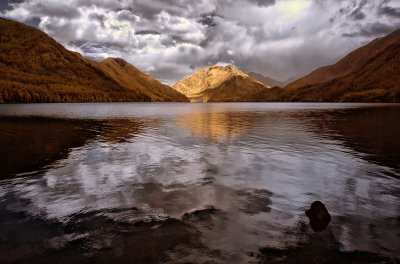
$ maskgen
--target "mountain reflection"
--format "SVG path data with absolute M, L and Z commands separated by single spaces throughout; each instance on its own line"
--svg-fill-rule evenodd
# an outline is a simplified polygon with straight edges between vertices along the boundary
M 117 143 L 129 142 L 135 138 L 138 134 L 144 133 L 150 122 L 149 121 L 145 122 L 138 119 L 134 119 L 129 119 L 123 120 L 110 120 L 106 122 L 103 122 L 101 127 L 100 136 L 101 140 L 112 144 Z M 155 126 L 154 121 L 152 126 Z
M 214 140 L 228 140 L 233 139 L 244 133 L 253 126 L 260 122 L 261 116 L 254 113 L 242 112 L 225 112 L 212 109 L 206 112 L 196 112 L 183 115 L 177 117 L 177 124 L 191 131 L 199 136 L 208 138 Z
M 104 122 L 88 120 L 78 120 L 43 118 L 20 118 L 0 117 L 0 161 L 1 167 L 0 180 L 11 178 L 18 174 L 28 172 L 34 172 L 40 170 L 44 167 L 52 164 L 58 160 L 65 159 L 71 150 L 85 145 L 88 140 L 94 139 L 99 135 L 102 140 L 111 144 L 130 140 L 136 135 L 144 131 L 145 125 L 133 119 L 127 120 L 113 120 Z
M 353 150 L 360 158 L 386 166 L 400 169 L 400 164 L 399 160 L 400 154 L 400 122 L 395 122 L 399 115 L 399 108 L 395 106 L 391 107 L 378 107 L 371 108 L 364 108 L 346 109 L 338 111 L 316 112 L 302 118 L 301 121 L 305 124 L 320 137 L 324 136 L 341 142 L 347 147 Z
M 88 123 L 84 122 L 56 119 L 30 118 L 0 118 L 0 160 L 1 168 L 0 179 L 6 179 L 14 176 L 15 174 L 39 170 L 43 166 L 48 165 L 55 161 L 66 157 L 70 149 L 81 146 L 90 138 L 94 137 L 96 133 L 97 122 L 93 124 L 92 129 L 87 129 L 90 127 Z
M 335 124 L 328 122 L 331 127 L 337 131 L 336 138 L 345 142 L 345 144 L 357 152 L 367 154 L 363 157 L 370 161 L 374 161 L 382 165 L 400 169 L 400 164 L 399 160 L 400 154 L 400 122 L 395 122 L 399 115 L 399 109 L 395 107 L 391 107 L 385 108 L 380 107 L 373 109 L 356 109 L 352 111 L 344 111 L 331 120 L 335 120 Z
M 0 156 L 3 167 L 2 177 L 9 178 L 18 173 L 38 171 L 33 175 L 24 174 L 17 178 L 0 181 L 0 262 L 49 262 L 54 259 L 77 263 L 154 263 L 179 259 L 184 263 L 210 262 L 223 263 L 302 262 L 301 255 L 309 258 L 302 263 L 329 263 L 333 259 L 338 262 L 381 261 L 380 255 L 399 258 L 400 217 L 400 188 L 398 182 L 399 130 L 398 126 L 399 108 L 369 106 L 288 104 L 239 104 L 181 105 L 113 104 L 95 105 L 74 106 L 71 110 L 89 118 L 77 120 L 44 118 L 0 118 Z M 316 200 L 323 201 L 331 216 L 327 229 L 315 234 L 308 225 L 309 221 L 304 212 Z M 54 105 L 55 111 L 68 115 L 68 105 Z M 115 119 L 120 112 L 126 119 Z M 362 257 L 350 252 L 362 252 Z

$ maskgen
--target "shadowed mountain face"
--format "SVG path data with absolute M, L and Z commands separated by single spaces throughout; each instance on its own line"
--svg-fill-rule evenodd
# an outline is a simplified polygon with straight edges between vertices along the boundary
M 227 102 L 252 101 L 254 94 L 269 88 L 260 82 L 255 80 L 232 65 L 217 64 L 213 66 L 201 69 L 187 78 L 176 83 L 173 88 L 187 96 L 191 102 Z
M 383 38 L 377 39 L 362 47 L 352 52 L 340 60 L 335 64 L 319 68 L 307 75 L 287 85 L 285 88 L 300 88 L 308 85 L 312 85 L 320 83 L 325 83 L 332 80 L 352 74 L 361 70 L 369 63 L 375 60 L 377 56 L 393 45 L 400 43 L 400 30 L 398 30 Z
M 259 73 L 253 72 L 249 72 L 248 75 L 252 78 L 264 84 L 265 86 L 272 87 L 278 86 L 279 87 L 283 87 L 294 80 L 292 78 L 285 81 L 279 81 L 274 79 L 270 77 L 265 76 Z
M 180 93 L 168 86 L 160 83 L 160 82 L 148 75 L 142 72 L 122 59 L 116 58 L 108 58 L 99 63 L 100 68 L 115 80 L 117 81 L 119 85 L 133 91 L 133 92 L 138 91 L 144 94 L 149 97 L 152 101 L 163 102 L 186 102 L 190 101 L 184 95 Z
M 43 32 L 20 23 L 0 18 L 0 102 L 78 102 L 121 101 L 188 101 L 185 97 L 146 75 L 124 62 L 124 66 L 117 67 L 111 64 L 112 60 L 99 63 L 83 58 L 80 54 L 66 50 L 65 48 Z
M 400 71 L 399 67 L 400 55 L 400 29 L 384 38 L 376 40 L 365 46 L 351 53 L 336 64 L 319 69 L 307 76 L 287 86 L 283 89 L 276 88 L 268 90 L 264 90 L 255 96 L 255 101 L 279 101 L 296 102 L 300 101 L 307 102 L 400 102 Z

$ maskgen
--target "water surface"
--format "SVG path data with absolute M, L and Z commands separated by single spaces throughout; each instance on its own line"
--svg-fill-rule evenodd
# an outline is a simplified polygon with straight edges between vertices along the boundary
M 216 263 L 278 263 L 391 262 L 400 256 L 400 106 L 380 104 L 120 104 L 72 104 L 0 105 L 0 262 L 64 263 L 79 262 L 107 263 L 111 261 L 123 263 L 179 263 L 212 261 Z M 304 212 L 316 200 L 323 201 L 333 217 L 328 229 L 320 233 L 313 233 Z

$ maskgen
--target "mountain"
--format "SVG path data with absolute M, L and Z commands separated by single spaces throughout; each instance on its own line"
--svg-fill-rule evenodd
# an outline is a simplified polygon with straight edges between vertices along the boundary
M 98 102 L 121 101 L 189 101 L 185 97 L 167 86 L 163 85 L 151 77 L 146 75 L 124 62 L 124 67 L 113 65 L 112 61 L 119 61 L 112 59 L 99 63 L 86 59 L 78 53 L 69 51 L 46 34 L 41 31 L 18 22 L 8 20 L 0 18 L 0 102 Z
M 329 81 L 352 74 L 359 71 L 372 59 L 383 52 L 388 48 L 400 42 L 400 30 L 398 30 L 383 38 L 376 39 L 364 46 L 355 50 L 340 60 L 335 64 L 319 68 L 307 75 L 287 85 L 285 88 L 293 89 L 315 84 L 328 82 Z
M 229 64 L 220 63 L 212 66 L 203 68 L 197 71 L 185 79 L 177 82 L 173 87 L 173 88 L 187 96 L 191 102 L 229 102 L 252 101 L 254 94 L 268 88 L 260 82 L 255 80 L 234 66 Z
M 268 87 L 272 87 L 279 86 L 277 87 L 282 87 L 295 80 L 289 79 L 285 81 L 279 81 L 269 77 L 267 77 L 259 73 L 253 72 L 249 72 L 248 75 L 255 80 L 256 80 L 262 83 L 266 86 Z
M 400 102 L 400 70 L 399 66 L 400 58 L 400 30 L 398 30 L 383 38 L 375 40 L 368 44 L 354 51 L 333 65 L 321 68 L 282 89 L 276 88 L 262 91 L 255 96 L 255 100 L 260 101 L 287 101 L 291 102 L 295 101 L 310 102 Z
M 142 72 L 133 66 L 122 59 L 118 58 L 107 58 L 99 63 L 100 68 L 115 80 L 120 86 L 128 89 L 134 91 L 132 92 L 138 91 L 147 96 L 153 101 L 162 102 L 188 102 L 188 98 L 184 95 L 180 93 L 168 86 L 161 83 L 152 77 Z

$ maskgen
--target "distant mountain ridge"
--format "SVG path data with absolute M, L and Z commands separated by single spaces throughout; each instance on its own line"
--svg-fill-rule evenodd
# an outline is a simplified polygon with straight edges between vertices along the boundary
M 153 78 L 141 72 L 124 61 L 116 59 L 109 59 L 99 63 L 87 59 L 78 53 L 69 51 L 46 34 L 41 31 L 21 23 L 0 18 L 0 102 L 105 102 L 116 101 L 133 102 L 138 101 L 142 102 L 149 101 L 170 101 L 189 102 L 186 97 L 167 86 L 162 84 Z
M 258 81 L 253 79 L 247 74 L 241 71 L 233 65 L 221 63 L 211 66 L 202 68 L 186 78 L 171 86 L 178 91 L 184 94 L 189 98 L 191 102 L 229 102 L 252 101 L 253 94 L 268 88 L 268 87 Z
M 289 83 L 293 81 L 294 80 L 290 79 L 285 81 L 279 81 L 274 79 L 270 77 L 267 77 L 259 73 L 253 72 L 248 72 L 247 74 L 252 78 L 264 84 L 265 86 L 272 87 L 278 86 L 279 87 L 283 87 Z

